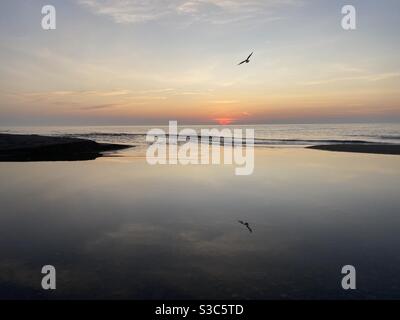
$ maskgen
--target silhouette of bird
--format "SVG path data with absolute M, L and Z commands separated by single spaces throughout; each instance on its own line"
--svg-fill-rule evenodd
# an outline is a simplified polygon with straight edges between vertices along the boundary
M 237 65 L 240 65 L 244 63 L 249 63 L 250 62 L 250 58 L 253 54 L 253 52 L 247 57 L 248 58 L 244 60 Z
M 250 227 L 248 222 L 246 222 L 239 220 L 238 222 L 243 225 L 246 226 L 250 233 L 254 232 L 253 231 Z

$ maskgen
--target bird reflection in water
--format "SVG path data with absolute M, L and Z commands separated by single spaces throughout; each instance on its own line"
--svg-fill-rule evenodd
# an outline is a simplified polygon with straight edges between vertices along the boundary
M 249 225 L 249 224 L 250 223 L 246 222 L 239 220 L 238 222 L 243 225 L 246 226 L 250 233 L 254 232 L 253 231 Z

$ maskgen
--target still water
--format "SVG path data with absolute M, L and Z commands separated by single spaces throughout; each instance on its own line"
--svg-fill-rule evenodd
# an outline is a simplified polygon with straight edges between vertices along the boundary
M 295 148 L 256 149 L 254 174 L 250 176 L 235 176 L 232 166 L 149 166 L 144 158 L 130 149 L 116 156 L 83 162 L 0 163 L 0 298 L 67 299 L 173 299 L 221 299 L 376 298 L 400 298 L 400 162 L 398 156 L 335 153 Z M 357 272 L 357 291 L 347 292 L 341 289 L 341 267 L 347 264 L 355 265 Z M 48 264 L 55 265 L 57 272 L 57 290 L 50 292 L 41 290 L 41 267 Z M 237 220 L 249 222 L 252 233 Z

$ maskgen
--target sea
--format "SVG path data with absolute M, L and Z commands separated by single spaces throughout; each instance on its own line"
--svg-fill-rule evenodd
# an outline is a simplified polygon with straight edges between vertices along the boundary
M 296 124 L 274 125 L 233 125 L 227 126 L 193 125 L 189 126 L 179 125 L 178 130 L 189 128 L 193 129 L 200 134 L 201 129 L 208 129 L 215 128 L 219 130 L 224 129 L 254 129 L 255 135 L 255 145 L 261 147 L 301 147 L 324 144 L 347 143 L 400 143 L 400 123 L 356 123 L 352 124 Z M 151 129 L 158 128 L 162 129 L 168 134 L 168 125 L 163 125 L 143 126 L 134 125 L 130 126 L 75 126 L 53 127 L 49 126 L 41 127 L 0 127 L 0 133 L 33 134 L 38 134 L 56 136 L 67 136 L 88 139 L 103 143 L 113 143 L 134 145 L 139 147 L 147 145 L 146 139 L 146 135 Z

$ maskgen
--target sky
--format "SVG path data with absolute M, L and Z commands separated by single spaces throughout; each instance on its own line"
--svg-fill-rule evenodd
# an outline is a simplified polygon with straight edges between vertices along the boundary
M 169 120 L 176 120 L 183 124 L 228 124 L 366 122 L 400 121 L 400 68 L 399 49 L 400 0 L 337 0 L 55 0 L 1 0 L 0 6 L 0 126 L 27 125 L 104 125 L 167 124 Z M 342 7 L 348 3 L 357 9 L 357 30 L 344 30 L 341 25 Z M 57 30 L 42 30 L 42 7 L 49 4 L 56 8 Z M 236 65 L 254 51 L 250 64 Z

